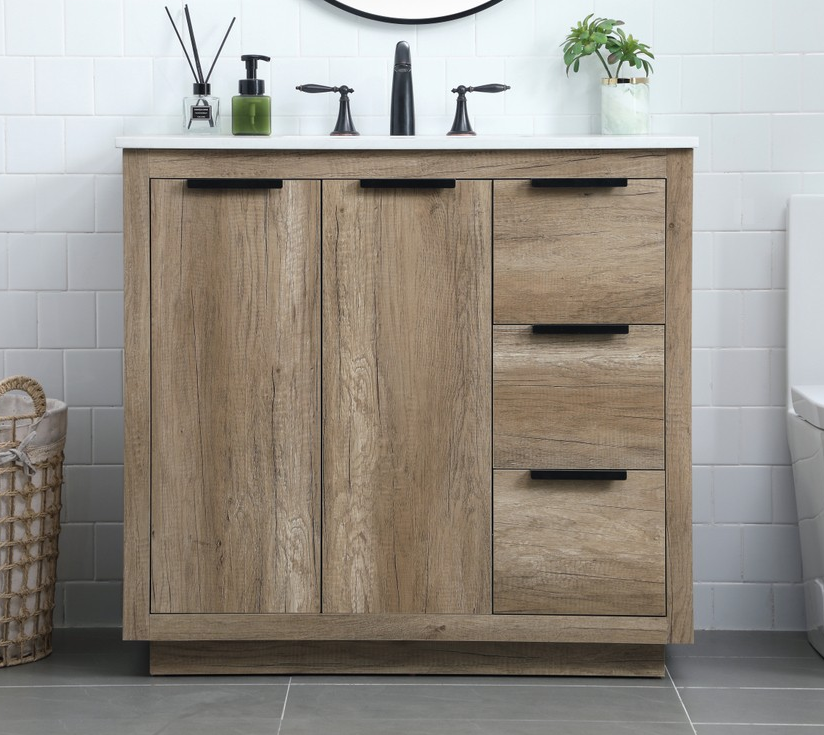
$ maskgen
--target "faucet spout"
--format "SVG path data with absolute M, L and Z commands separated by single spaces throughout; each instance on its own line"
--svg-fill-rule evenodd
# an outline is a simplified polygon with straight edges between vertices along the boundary
M 415 120 L 410 47 L 406 41 L 401 41 L 397 44 L 395 52 L 390 121 L 390 134 L 394 136 L 415 136 Z

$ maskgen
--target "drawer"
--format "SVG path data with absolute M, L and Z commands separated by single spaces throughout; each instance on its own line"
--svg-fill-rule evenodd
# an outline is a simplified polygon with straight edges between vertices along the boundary
M 493 571 L 493 612 L 498 613 L 662 616 L 666 614 L 665 579 L 665 480 L 663 471 L 628 472 L 626 481 L 574 480 L 532 480 L 527 471 L 495 471 L 494 476 Z
M 662 324 L 665 318 L 665 179 L 629 179 L 627 187 L 536 187 L 528 180 L 496 181 L 494 185 L 494 322 L 506 324 L 557 322 Z
M 664 469 L 664 326 L 630 326 L 627 334 L 533 334 L 531 326 L 496 326 L 494 330 L 493 361 L 493 462 L 496 469 L 545 468 L 572 469 Z

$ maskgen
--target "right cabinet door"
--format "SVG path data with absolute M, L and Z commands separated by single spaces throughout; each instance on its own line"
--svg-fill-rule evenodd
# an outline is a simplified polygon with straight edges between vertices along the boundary
M 494 489 L 493 516 L 493 605 L 495 613 L 666 616 L 665 379 L 665 291 L 666 181 L 661 179 L 552 180 L 496 180 L 494 216 L 493 443 Z
M 421 182 L 361 181 L 324 181 L 323 186 L 323 612 L 332 613 L 491 613 L 491 470 L 491 181 L 458 181 L 453 188 L 416 188 Z

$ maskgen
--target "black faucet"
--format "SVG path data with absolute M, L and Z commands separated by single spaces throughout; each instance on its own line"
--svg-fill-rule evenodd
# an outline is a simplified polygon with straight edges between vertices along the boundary
M 456 113 L 451 130 L 446 134 L 449 136 L 475 136 L 476 134 L 472 128 L 468 117 L 466 99 L 466 94 L 474 92 L 497 93 L 503 92 L 512 88 L 508 85 L 502 84 L 489 84 L 478 86 L 470 86 L 460 85 L 451 91 L 458 94 Z
M 307 84 L 296 86 L 296 90 L 308 93 L 323 93 L 328 92 L 341 93 L 338 118 L 334 130 L 329 134 L 333 136 L 358 136 L 359 134 L 356 130 L 351 116 L 349 94 L 354 93 L 355 90 L 345 85 L 332 87 L 318 84 Z
M 414 102 L 411 68 L 411 55 L 409 43 L 402 41 L 397 44 L 395 53 L 391 105 L 390 128 L 390 134 L 394 136 L 415 136 L 415 125 Z

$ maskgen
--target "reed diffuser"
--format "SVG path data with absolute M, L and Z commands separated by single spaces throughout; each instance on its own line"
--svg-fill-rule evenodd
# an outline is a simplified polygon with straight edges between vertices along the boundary
M 185 133 L 206 134 L 220 134 L 220 101 L 218 97 L 211 95 L 210 77 L 236 19 L 233 17 L 206 76 L 204 76 L 190 13 L 187 5 L 184 5 L 184 12 L 192 49 L 193 64 L 181 35 L 167 6 L 165 9 L 194 77 L 194 81 L 192 95 L 183 98 L 183 128 Z

